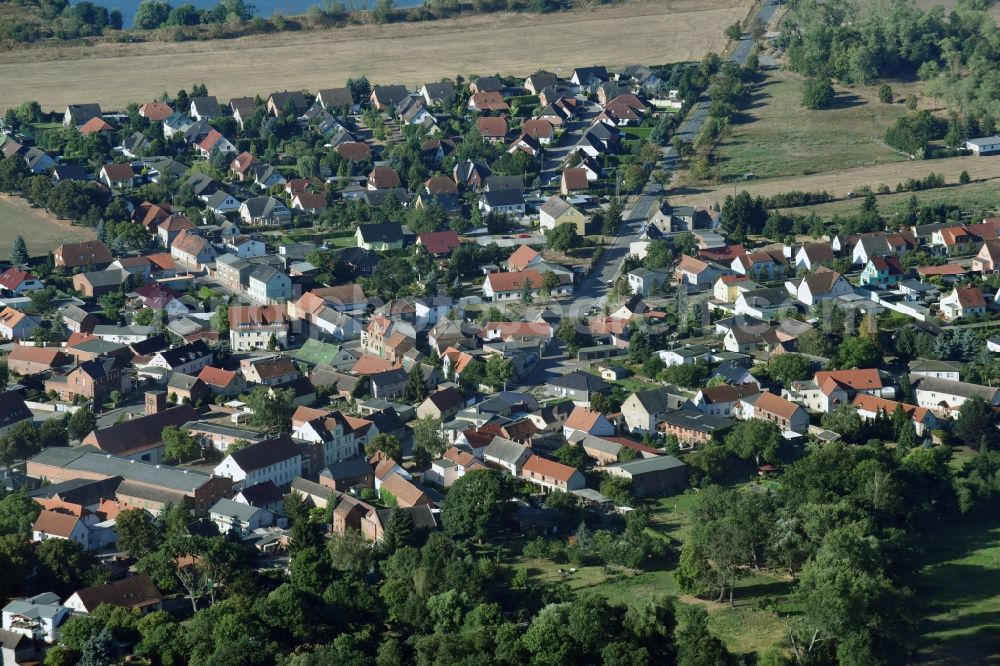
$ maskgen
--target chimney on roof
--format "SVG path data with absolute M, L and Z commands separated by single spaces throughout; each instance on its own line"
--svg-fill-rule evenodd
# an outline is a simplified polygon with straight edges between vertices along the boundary
M 144 414 L 147 416 L 166 410 L 166 393 L 163 391 L 149 391 L 145 393 L 145 407 Z

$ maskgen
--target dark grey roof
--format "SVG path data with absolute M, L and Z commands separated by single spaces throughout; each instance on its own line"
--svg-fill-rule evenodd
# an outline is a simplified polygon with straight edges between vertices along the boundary
M 616 467 L 628 472 L 633 475 L 662 471 L 668 469 L 683 468 L 687 465 L 675 457 L 671 456 L 656 456 L 649 458 L 645 458 L 609 465 L 609 467 Z
M 440 101 L 446 104 L 450 104 L 454 98 L 455 94 L 455 89 L 451 82 L 445 81 L 446 82 L 428 83 L 424 86 L 431 101 Z
M 104 479 L 96 480 L 79 478 L 44 486 L 33 491 L 27 492 L 27 497 L 39 497 L 50 498 L 57 497 L 64 501 L 79 504 L 86 507 L 99 504 L 103 499 L 114 496 L 123 479 L 119 475 Z
M 381 103 L 386 104 L 395 105 L 406 98 L 409 94 L 405 86 L 400 84 L 392 84 L 394 85 L 373 86 L 373 93 Z
M 548 382 L 550 385 L 568 389 L 592 392 L 597 392 L 610 390 L 611 386 L 600 377 L 586 372 L 576 371 L 553 379 Z
M 198 110 L 199 114 L 203 116 L 214 117 L 221 115 L 221 109 L 215 96 L 199 96 L 190 98 L 191 105 Z
M 68 180 L 76 180 L 85 181 L 89 179 L 89 175 L 84 167 L 80 165 L 58 165 L 53 169 L 53 174 L 59 181 Z
M 257 218 L 265 218 L 271 216 L 283 216 L 288 215 L 291 213 L 284 204 L 272 196 L 261 196 L 247 199 L 243 203 L 252 217 Z
M 493 76 L 483 76 L 476 79 L 475 82 L 477 89 L 481 92 L 499 92 L 503 90 L 503 84 L 501 80 Z
M 373 473 L 373 466 L 364 457 L 354 457 L 338 461 L 325 469 L 320 474 L 320 478 L 327 478 L 336 481 L 349 480 L 364 476 Z
M 26 405 L 21 395 L 15 391 L 8 391 L 0 395 L 0 428 L 5 428 L 21 421 L 32 418 L 32 413 Z
M 509 190 L 524 190 L 523 176 L 509 176 L 489 175 L 485 181 L 485 188 L 492 191 Z
M 198 340 L 170 349 L 158 352 L 171 368 L 181 364 L 200 359 L 212 353 L 203 340 Z
M 662 387 L 639 392 L 635 394 L 641 405 L 651 414 L 660 414 L 667 411 L 680 408 L 688 401 L 675 387 Z
M 435 529 L 437 526 L 435 515 L 430 506 L 423 505 L 404 508 L 381 509 L 376 512 L 380 521 L 384 525 L 388 523 L 394 511 L 401 511 L 410 515 L 416 528 L 424 528 Z
M 244 471 L 255 470 L 301 455 L 299 448 L 288 435 L 282 435 L 273 439 L 265 440 L 251 445 L 230 454 L 235 463 Z
M 207 174 L 197 172 L 192 174 L 185 180 L 184 185 L 191 187 L 193 193 L 197 196 L 207 196 L 221 189 L 221 185 Z
M 735 423 L 732 419 L 707 415 L 697 411 L 689 410 L 678 410 L 660 415 L 662 421 L 668 424 L 696 431 L 710 433 L 732 427 Z
M 524 205 L 525 202 L 522 190 L 516 189 L 507 189 L 505 190 L 488 190 L 483 193 L 483 197 L 486 203 L 491 207 L 511 206 Z
M 403 237 L 402 227 L 398 224 L 386 223 L 378 224 L 363 224 L 358 227 L 363 241 L 367 243 L 376 242 L 392 243 L 402 241 Z
M 81 104 L 70 104 L 67 108 L 73 121 L 79 124 L 83 124 L 92 118 L 102 116 L 102 111 L 99 103 L 85 103 Z
M 123 283 L 127 277 L 124 271 L 117 269 L 108 269 L 110 270 L 94 271 L 84 273 L 84 277 L 92 286 L 97 287 L 117 286 Z

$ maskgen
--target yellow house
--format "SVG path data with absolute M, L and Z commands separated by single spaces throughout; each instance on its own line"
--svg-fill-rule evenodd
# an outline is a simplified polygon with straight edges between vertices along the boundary
M 745 275 L 721 275 L 716 281 L 713 286 L 713 293 L 715 300 L 727 303 L 734 303 L 741 292 L 756 288 L 759 286 Z
M 551 196 L 539 209 L 540 218 L 539 222 L 542 229 L 553 229 L 557 226 L 566 223 L 571 223 L 575 226 L 577 233 L 581 236 L 585 235 L 585 230 L 587 218 L 583 213 L 564 200 L 557 196 Z

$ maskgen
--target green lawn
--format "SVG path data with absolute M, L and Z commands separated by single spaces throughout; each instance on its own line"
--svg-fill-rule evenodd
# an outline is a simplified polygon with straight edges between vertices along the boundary
M 927 563 L 922 572 L 918 595 L 929 602 L 927 615 L 919 630 L 922 641 L 920 663 L 949 664 L 1000 664 L 1000 521 L 979 525 L 955 527 L 933 535 L 924 543 L 928 552 Z
M 974 211 L 987 211 L 994 210 L 1000 201 L 1000 182 L 989 182 L 959 186 L 953 186 L 917 192 L 896 193 L 876 196 L 880 212 L 887 217 L 904 211 L 912 194 L 921 205 L 934 204 L 950 204 Z M 813 212 L 824 218 L 831 218 L 835 215 L 844 216 L 854 214 L 860 210 L 862 198 L 817 205 L 785 209 L 783 212 L 799 215 L 807 215 Z M 928 162 L 929 170 L 933 171 L 933 162 Z
M 648 140 L 652 129 L 651 127 L 625 127 L 621 129 L 625 135 L 643 140 Z
M 751 104 L 737 115 L 730 134 L 718 147 L 717 154 L 722 159 L 722 178 L 737 178 L 752 172 L 756 178 L 803 175 L 900 161 L 906 158 L 882 143 L 885 131 L 905 109 L 902 105 L 887 105 L 866 100 L 868 92 L 839 89 L 835 108 L 818 111 L 804 109 L 801 104 L 802 78 L 792 72 L 779 72 L 767 77 L 755 91 Z
M 734 608 L 725 603 L 706 602 L 682 595 L 672 574 L 678 564 L 675 551 L 643 572 L 635 573 L 606 569 L 602 566 L 585 566 L 571 573 L 569 564 L 558 564 L 545 560 L 516 559 L 513 566 L 526 569 L 531 579 L 553 583 L 565 583 L 572 591 L 597 593 L 614 602 L 625 604 L 666 596 L 677 597 L 684 603 L 703 605 L 709 611 L 711 628 L 733 652 L 744 653 L 763 651 L 779 643 L 788 629 L 782 613 L 787 611 L 787 597 L 791 583 L 783 577 L 760 574 L 742 580 L 737 588 Z M 689 490 L 686 494 L 655 500 L 650 528 L 676 545 L 689 535 L 692 525 L 690 511 L 696 499 L 695 493 Z

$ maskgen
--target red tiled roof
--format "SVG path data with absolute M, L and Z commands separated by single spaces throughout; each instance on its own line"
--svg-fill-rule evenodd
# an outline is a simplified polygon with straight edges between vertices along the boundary
M 507 258 L 507 265 L 512 270 L 522 270 L 528 266 L 530 262 L 540 255 L 535 249 L 527 245 L 521 245 Z
M 922 422 L 930 412 L 927 408 L 920 407 L 913 405 L 885 399 L 867 394 L 858 394 L 853 401 L 853 406 L 866 411 L 876 412 L 880 410 L 891 416 L 895 411 L 898 406 L 902 406 L 904 412 L 908 417 L 917 422 Z
M 986 302 L 979 287 L 957 287 L 955 291 L 957 295 L 959 304 L 963 308 L 986 307 Z
M 564 426 L 567 428 L 589 432 L 592 427 L 596 424 L 602 415 L 600 412 L 594 411 L 582 406 L 576 406 L 566 421 Z
M 869 368 L 867 369 L 860 369 L 825 371 L 819 371 L 815 373 L 814 380 L 817 386 L 821 386 L 830 378 L 843 387 L 859 391 L 867 390 L 880 389 L 884 386 L 878 369 Z
M 173 109 L 167 104 L 160 102 L 150 102 L 142 105 L 139 110 L 140 114 L 151 121 L 161 121 L 166 119 L 173 113 Z
M 526 477 L 533 472 L 549 478 L 555 479 L 566 484 L 577 471 L 575 468 L 547 459 L 537 455 L 532 455 L 525 461 L 522 471 L 522 475 Z
M 491 139 L 498 138 L 504 138 L 508 130 L 508 125 L 506 119 L 502 117 L 482 117 L 477 119 L 475 125 L 477 130 L 482 137 Z
M 490 273 L 486 279 L 494 293 L 520 291 L 524 286 L 527 281 L 531 282 L 532 287 L 536 289 L 541 288 L 542 282 L 542 278 L 541 274 L 534 270 Z
M 236 372 L 213 367 L 211 366 L 205 366 L 198 375 L 198 379 L 207 385 L 223 388 L 227 387 L 238 377 Z
M 920 275 L 927 276 L 952 276 L 963 275 L 969 271 L 958 264 L 949 263 L 940 265 L 919 267 L 917 271 Z
M 23 282 L 35 279 L 32 273 L 15 267 L 12 267 L 0 274 L 0 287 L 13 290 L 20 286 Z
M 417 243 L 424 246 L 429 254 L 436 255 L 445 254 L 449 254 L 460 245 L 460 241 L 458 233 L 452 230 L 442 231 L 422 233 L 418 237 Z
M 378 357 L 366 354 L 361 356 L 350 370 L 354 373 L 360 375 L 371 375 L 395 369 L 401 366 Z
M 112 126 L 99 117 L 94 117 L 87 121 L 79 130 L 81 135 L 86 136 L 101 132 L 108 132 L 113 130 Z
M 754 404 L 756 409 L 772 414 L 785 419 L 790 419 L 800 407 L 800 406 L 769 392 L 763 392 L 759 396 Z

